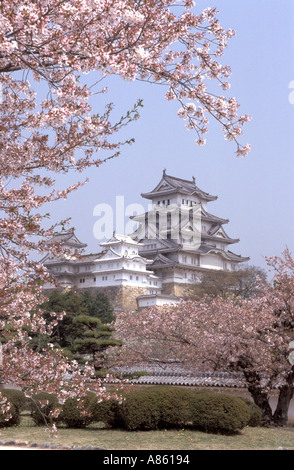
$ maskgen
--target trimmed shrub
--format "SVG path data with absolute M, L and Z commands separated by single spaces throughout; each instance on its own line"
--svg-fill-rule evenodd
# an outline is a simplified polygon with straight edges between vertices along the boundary
M 11 403 L 12 403 L 18 408 L 20 412 L 24 410 L 26 408 L 28 400 L 25 395 L 23 391 L 15 389 L 0 389 L 1 394 L 7 397 Z
M 30 398 L 31 416 L 37 426 L 39 426 L 56 423 L 60 418 L 55 418 L 52 414 L 55 410 L 60 409 L 60 405 L 59 405 L 57 396 L 46 392 L 41 392 Z
M 154 386 L 146 390 L 146 393 L 155 401 L 159 411 L 159 419 L 157 425 L 157 429 L 172 428 L 178 428 L 188 424 L 190 417 L 190 402 L 193 396 L 193 392 L 192 390 L 168 386 Z
M 233 434 L 237 433 L 247 425 L 250 419 L 251 413 L 247 404 L 240 398 L 229 395 L 210 392 L 205 392 L 203 393 L 196 393 L 194 398 L 191 402 L 191 410 L 192 426 L 196 429 L 201 430 L 205 432 L 225 434 Z
M 158 423 L 160 419 L 160 413 L 158 403 L 152 394 L 148 393 L 148 390 L 139 390 L 128 393 L 122 405 L 120 410 L 120 414 L 124 428 L 131 431 L 140 430 L 153 430 L 158 428 Z
M 249 398 L 241 397 L 240 397 L 247 405 L 249 408 L 251 414 L 250 415 L 250 419 L 248 423 L 248 426 L 253 427 L 258 427 L 262 425 L 262 412 L 260 408 L 251 400 Z
M 97 398 L 94 393 L 88 393 L 85 397 L 77 398 L 70 398 L 65 401 L 62 411 L 60 415 L 60 421 L 64 423 L 67 427 L 72 428 L 84 428 L 96 420 L 96 414 Z
M 4 419 L 7 417 L 0 413 L 0 427 L 7 427 L 15 425 L 19 425 L 21 417 L 21 412 L 24 408 L 26 404 L 26 399 L 24 394 L 22 391 L 11 389 L 0 389 L 1 395 L 6 398 L 11 406 L 9 413 L 12 416 L 8 419 Z
M 134 391 L 128 394 L 120 409 L 121 418 L 123 426 L 129 430 L 146 430 L 172 428 L 178 428 L 188 424 L 190 420 L 190 402 L 193 398 L 194 394 L 191 390 L 176 387 L 162 386 L 156 386 Z
M 153 386 L 133 391 L 125 395 L 125 400 L 120 404 L 113 400 L 105 401 L 96 405 L 95 421 L 102 421 L 107 425 L 113 427 L 121 427 L 130 431 L 188 427 L 211 433 L 232 434 L 237 433 L 250 422 L 251 410 L 247 403 L 240 398 L 225 394 L 207 391 L 199 391 L 169 386 Z
M 109 400 L 104 400 L 96 404 L 94 416 L 94 422 L 103 422 L 107 427 L 114 428 L 123 428 L 123 423 L 121 415 L 121 411 L 120 409 L 121 405 L 118 400 L 114 399 L 107 399 Z

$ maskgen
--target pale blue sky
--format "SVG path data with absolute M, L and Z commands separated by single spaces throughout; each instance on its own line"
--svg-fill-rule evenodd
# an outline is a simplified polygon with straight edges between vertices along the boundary
M 134 137 L 136 141 L 131 147 L 124 147 L 120 157 L 112 160 L 99 168 L 86 172 L 91 181 L 66 201 L 51 206 L 52 222 L 69 215 L 79 239 L 87 244 L 90 252 L 100 251 L 99 242 L 93 235 L 93 227 L 96 219 L 93 215 L 93 209 L 97 204 L 104 203 L 114 206 L 116 196 L 124 196 L 126 204 L 136 203 L 147 204 L 139 195 L 152 189 L 160 180 L 164 167 L 168 173 L 188 180 L 195 176 L 197 185 L 205 191 L 218 196 L 218 200 L 207 206 L 210 212 L 231 221 L 224 228 L 232 238 L 240 238 L 240 242 L 232 247 L 232 251 L 251 258 L 250 264 L 265 267 L 264 256 L 279 254 L 288 246 L 294 252 L 293 202 L 294 198 L 294 161 L 293 157 L 294 105 L 289 102 L 290 83 L 294 78 L 293 32 L 294 16 L 294 4 L 292 0 L 200 0 L 196 2 L 195 12 L 209 6 L 216 6 L 219 11 L 219 18 L 222 26 L 236 30 L 237 36 L 231 40 L 222 61 L 232 67 L 230 95 L 235 96 L 241 105 L 240 112 L 252 115 L 252 121 L 245 126 L 242 144 L 250 143 L 253 149 L 245 159 L 235 158 L 235 144 L 224 141 L 222 131 L 217 123 L 211 122 L 206 147 L 198 147 L 195 143 L 196 135 L 186 130 L 184 124 L 176 115 L 178 104 L 164 100 L 165 88 L 148 84 L 124 82 L 115 76 L 106 82 L 110 94 L 97 98 L 96 111 L 101 111 L 99 99 L 115 102 L 118 115 L 126 111 L 139 98 L 144 99 L 144 107 L 141 111 L 141 118 L 123 131 L 120 138 Z M 73 177 L 67 176 L 69 182 Z

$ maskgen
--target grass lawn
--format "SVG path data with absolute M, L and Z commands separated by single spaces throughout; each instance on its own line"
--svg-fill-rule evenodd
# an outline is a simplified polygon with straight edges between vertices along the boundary
M 201 432 L 182 429 L 178 430 L 138 432 L 132 432 L 104 429 L 96 425 L 92 425 L 85 429 L 69 429 L 65 427 L 59 427 L 57 438 L 48 435 L 44 427 L 37 427 L 28 415 L 24 415 L 19 426 L 3 429 L 0 438 L 5 441 L 14 440 L 40 444 L 48 442 L 62 446 L 71 446 L 78 445 L 83 446 L 90 445 L 108 450 L 276 450 L 280 447 L 294 450 L 294 427 L 290 426 L 283 428 L 254 428 L 246 427 L 239 435 L 227 436 L 208 434 Z

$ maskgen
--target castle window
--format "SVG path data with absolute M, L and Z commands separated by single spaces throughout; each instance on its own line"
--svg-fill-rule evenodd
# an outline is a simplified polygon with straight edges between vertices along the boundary
M 96 277 L 94 277 L 94 282 L 96 282 Z

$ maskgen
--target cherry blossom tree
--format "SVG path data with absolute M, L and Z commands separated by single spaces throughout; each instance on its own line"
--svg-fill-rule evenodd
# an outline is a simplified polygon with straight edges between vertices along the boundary
M 225 139 L 236 142 L 237 156 L 245 156 L 251 146 L 239 144 L 243 126 L 249 119 L 249 115 L 238 116 L 238 104 L 235 98 L 225 96 L 229 87 L 230 68 L 220 62 L 229 39 L 236 34 L 231 30 L 224 31 L 217 18 L 217 12 L 213 7 L 195 14 L 192 0 L 107 0 L 2 0 L 0 7 L 0 85 L 1 89 L 0 118 L 0 199 L 1 203 L 0 234 L 0 324 L 1 338 L 4 343 L 4 373 L 6 378 L 22 385 L 24 376 L 32 388 L 34 371 L 36 384 L 51 388 L 44 378 L 44 369 L 48 370 L 52 388 L 55 376 L 56 388 L 60 389 L 60 374 L 65 372 L 66 365 L 61 361 L 56 361 L 56 351 L 47 352 L 45 367 L 44 357 L 32 355 L 27 348 L 26 330 L 46 329 L 37 308 L 44 282 L 50 278 L 45 268 L 35 260 L 39 254 L 49 251 L 53 256 L 61 256 L 65 254 L 58 244 L 48 243 L 56 227 L 48 225 L 49 214 L 42 213 L 44 205 L 66 197 L 85 182 L 79 181 L 69 187 L 56 188 L 56 176 L 74 170 L 79 173 L 91 166 L 99 167 L 104 161 L 119 154 L 121 146 L 132 141 L 121 142 L 114 137 L 122 128 L 139 116 L 140 100 L 116 122 L 112 119 L 113 104 L 109 104 L 98 112 L 92 110 L 90 103 L 93 95 L 107 92 L 104 83 L 110 75 L 115 74 L 128 81 L 141 80 L 166 86 L 166 99 L 179 101 L 179 117 L 185 120 L 187 128 L 196 131 L 198 145 L 203 145 L 209 117 L 216 119 L 223 129 Z M 221 93 L 215 93 L 214 83 L 221 85 Z
M 184 301 L 180 304 L 168 305 L 164 308 L 154 307 L 133 313 L 122 312 L 117 318 L 116 324 L 117 336 L 124 341 L 121 360 L 125 364 L 134 364 L 140 361 L 149 364 L 164 364 L 185 366 L 195 371 L 225 371 L 242 373 L 248 389 L 255 403 L 263 410 L 264 424 L 284 425 L 287 421 L 288 409 L 294 390 L 294 362 L 291 358 L 291 351 L 290 347 L 294 337 L 294 260 L 287 249 L 282 257 L 275 257 L 268 260 L 274 270 L 274 277 L 256 298 L 243 299 L 239 297 L 228 298 L 204 296 L 200 301 Z M 269 401 L 270 394 L 275 390 L 279 391 L 277 407 L 273 414 Z

